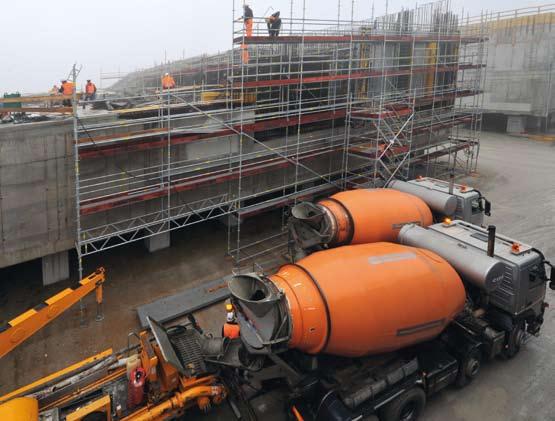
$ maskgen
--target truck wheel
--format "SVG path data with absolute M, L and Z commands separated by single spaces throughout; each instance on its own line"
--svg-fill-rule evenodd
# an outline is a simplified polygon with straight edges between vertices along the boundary
M 481 355 L 479 349 L 473 349 L 464 359 L 461 363 L 455 382 L 456 387 L 463 387 L 470 383 L 478 374 L 480 370 L 481 366 Z
M 424 391 L 418 387 L 414 387 L 398 397 L 384 407 L 380 414 L 380 421 L 416 421 L 422 412 L 426 402 L 426 397 Z
M 508 359 L 513 358 L 519 352 L 524 340 L 525 334 L 524 327 L 524 323 L 523 321 L 516 323 L 515 322 L 514 326 L 508 334 L 507 343 L 502 353 L 503 356 Z

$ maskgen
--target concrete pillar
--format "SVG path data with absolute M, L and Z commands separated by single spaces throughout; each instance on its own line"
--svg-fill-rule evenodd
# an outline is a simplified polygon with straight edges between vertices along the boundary
M 239 222 L 238 217 L 234 214 L 230 214 L 219 217 L 218 219 L 221 223 L 228 227 L 232 227 L 234 228 L 238 226 Z
M 69 270 L 68 251 L 65 251 L 53 254 L 42 257 L 42 273 L 43 285 L 46 286 L 69 278 Z
M 507 119 L 507 133 L 510 133 L 517 134 L 525 132 L 526 122 L 526 116 L 517 116 L 509 115 Z
M 526 125 L 528 129 L 534 132 L 541 131 L 544 126 L 545 128 L 545 122 L 542 128 L 542 120 L 544 120 L 540 117 L 532 116 L 527 117 L 527 121 Z
M 170 247 L 170 232 L 165 232 L 151 237 L 149 237 L 144 240 L 146 248 L 152 253 Z

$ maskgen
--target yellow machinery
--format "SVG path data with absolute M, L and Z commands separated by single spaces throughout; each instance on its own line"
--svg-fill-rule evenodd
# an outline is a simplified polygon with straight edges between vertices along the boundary
M 0 405 L 0 419 L 3 420 L 26 421 L 34 421 L 38 419 L 38 404 L 37 399 L 21 397 L 8 401 L 7 403 Z
M 201 357 L 200 342 L 201 332 L 194 327 L 182 326 L 167 330 L 149 319 L 154 338 L 145 331 L 136 336 L 140 343 L 117 353 L 109 349 L 23 387 L 0 398 L 0 420 L 26 421 L 55 419 L 70 421 L 78 421 L 92 419 L 128 421 L 165 420 L 180 416 L 190 407 L 196 406 L 205 411 L 213 405 L 221 404 L 227 396 L 227 390 L 217 376 L 207 370 Z M 138 387 L 133 381 L 138 371 L 145 374 L 144 383 Z
M 96 293 L 97 313 L 97 320 L 102 320 L 101 306 L 103 299 L 103 293 L 102 286 L 105 280 L 105 272 L 104 268 L 99 268 L 94 273 L 83 279 L 79 282 L 79 286 L 75 289 L 67 288 L 35 307 L 18 316 L 10 321 L 5 325 L 0 327 L 0 359 L 24 341 L 53 320 L 80 300 L 93 291 Z

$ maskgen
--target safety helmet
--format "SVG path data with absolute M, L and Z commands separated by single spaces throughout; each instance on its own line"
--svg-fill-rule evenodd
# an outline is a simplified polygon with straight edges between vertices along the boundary
M 165 76 L 169 76 L 169 73 L 167 72 L 163 75 Z
M 227 312 L 226 317 L 226 321 L 229 323 L 231 323 L 235 321 L 235 316 L 234 312 Z

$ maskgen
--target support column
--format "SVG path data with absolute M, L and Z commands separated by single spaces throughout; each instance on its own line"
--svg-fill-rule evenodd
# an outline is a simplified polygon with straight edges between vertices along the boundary
M 149 237 L 144 240 L 146 248 L 152 253 L 170 247 L 170 232 L 166 232 Z
M 507 118 L 507 133 L 519 134 L 525 132 L 526 122 L 526 116 L 517 116 L 509 115 Z
M 68 251 L 61 252 L 42 257 L 42 273 L 43 285 L 46 286 L 69 278 L 69 266 Z
M 227 214 L 229 215 L 225 215 L 218 218 L 218 221 L 228 227 L 232 227 L 234 228 L 238 226 L 239 222 L 238 217 L 234 214 Z
M 534 116 L 530 116 L 527 118 L 526 127 L 535 132 L 537 131 L 541 131 L 545 126 L 545 121 L 542 128 L 542 126 L 543 118 Z

